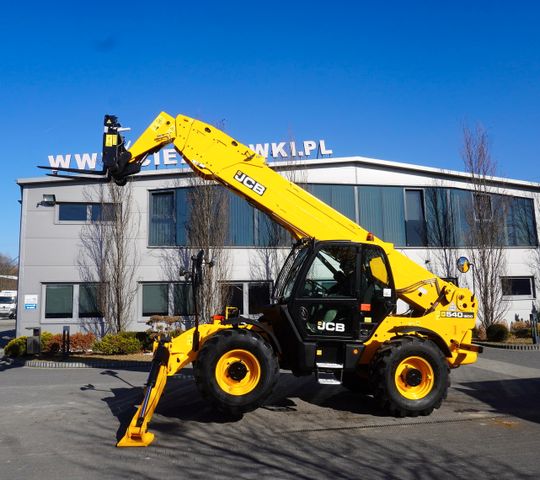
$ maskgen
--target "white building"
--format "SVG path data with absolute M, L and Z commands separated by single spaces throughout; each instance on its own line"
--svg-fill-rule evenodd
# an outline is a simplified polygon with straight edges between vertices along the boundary
M 440 269 L 440 241 L 433 236 L 435 214 L 429 198 L 439 198 L 440 204 L 452 211 L 451 240 L 456 258 L 466 252 L 467 215 L 474 200 L 468 175 L 464 173 L 359 157 L 346 157 L 274 165 L 277 170 L 295 170 L 295 176 L 315 195 L 388 242 L 392 242 L 408 256 L 441 276 L 448 276 Z M 72 332 L 79 329 L 82 320 L 99 315 L 92 306 L 93 285 L 83 281 L 78 263 L 81 247 L 81 229 L 106 214 L 106 209 L 92 193 L 96 185 L 86 180 L 74 181 L 44 176 L 39 178 L 20 179 L 22 206 L 21 210 L 19 299 L 17 321 L 17 335 L 27 335 L 27 328 L 40 327 L 45 331 L 58 332 L 68 325 Z M 150 314 L 182 314 L 186 307 L 178 304 L 173 293 L 186 293 L 183 284 L 169 284 L 164 274 L 163 251 L 185 244 L 186 195 L 187 179 L 191 172 L 185 168 L 141 171 L 133 180 L 133 207 L 137 214 L 138 230 L 131 243 L 138 255 L 135 279 L 137 294 L 132 309 L 130 330 L 144 330 Z M 509 323 L 517 317 L 528 319 L 538 282 L 532 260 L 538 249 L 538 213 L 540 209 L 540 184 L 503 178 L 495 178 L 490 181 L 493 220 L 504 223 L 504 239 L 507 268 L 501 275 L 507 308 L 506 318 Z M 233 301 L 244 314 L 255 314 L 257 303 L 268 302 L 273 278 L 260 278 L 256 267 L 261 257 L 258 247 L 266 242 L 261 226 L 266 221 L 261 213 L 239 198 L 230 196 L 230 277 L 227 283 L 233 290 Z M 471 274 L 453 273 L 452 277 L 462 286 L 473 287 Z M 503 211 L 496 208 L 496 198 L 505 198 L 508 208 Z

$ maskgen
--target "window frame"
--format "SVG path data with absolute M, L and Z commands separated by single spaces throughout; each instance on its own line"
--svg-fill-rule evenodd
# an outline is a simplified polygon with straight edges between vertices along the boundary
M 472 207 L 475 222 L 485 222 L 485 223 L 493 221 L 493 194 L 489 192 L 485 192 L 471 191 L 472 201 Z M 481 198 L 489 199 L 489 215 L 484 218 L 479 218 L 477 214 L 481 207 L 476 208 Z
M 152 315 L 165 316 L 177 316 L 183 319 L 194 317 L 195 312 L 181 313 L 176 313 L 175 308 L 175 285 L 181 285 L 190 286 L 192 282 L 180 281 L 145 281 L 139 283 L 140 292 L 139 297 L 139 316 L 145 323 Z M 144 305 L 144 287 L 150 285 L 166 285 L 167 289 L 167 313 L 153 313 L 145 316 Z
M 92 287 L 96 289 L 96 296 L 95 300 L 96 304 L 96 308 L 100 308 L 99 307 L 97 299 L 98 290 L 100 286 L 99 282 L 86 282 L 77 284 L 77 288 L 78 292 L 77 297 L 77 317 L 74 317 L 79 319 L 98 318 L 103 318 L 103 312 L 99 312 L 99 309 L 89 313 L 85 313 L 85 314 L 81 316 L 81 287 Z
M 39 306 L 40 312 L 40 320 L 42 323 L 59 324 L 79 324 L 90 319 L 103 319 L 103 315 L 93 316 L 80 316 L 80 296 L 81 286 L 88 285 L 99 285 L 98 282 L 79 282 L 45 281 L 47 282 L 41 282 L 41 305 Z M 72 287 L 72 313 L 70 317 L 47 317 L 46 313 L 47 291 L 47 287 L 51 285 L 63 285 Z
M 501 287 L 502 299 L 510 301 L 527 300 L 536 300 L 536 291 L 535 280 L 534 276 L 522 276 L 515 275 L 511 276 L 500 276 L 501 283 Z M 504 289 L 503 282 L 506 280 L 528 280 L 530 287 L 530 294 L 505 294 Z
M 177 202 L 177 194 L 176 192 L 177 188 L 165 188 L 161 189 L 148 189 L 148 204 L 147 227 L 146 243 L 148 248 L 177 248 L 182 245 L 178 245 L 178 233 L 177 231 L 178 227 L 177 223 L 178 219 L 178 214 L 176 206 Z M 173 223 L 172 244 L 159 244 L 159 242 L 152 243 L 151 240 L 152 225 L 154 202 L 154 195 L 166 195 L 172 195 L 172 215 Z M 181 188 L 189 188 L 187 187 L 178 187 Z
M 155 315 L 169 316 L 171 311 L 171 305 L 170 290 L 169 286 L 170 282 L 162 281 L 157 281 L 153 282 L 140 282 L 141 288 L 141 317 L 147 319 Z M 165 286 L 167 290 L 166 295 L 166 313 L 157 312 L 159 313 L 154 312 L 147 314 L 145 313 L 144 304 L 144 288 L 148 286 Z
M 193 295 L 192 284 L 191 282 L 183 281 L 179 281 L 175 282 L 169 282 L 169 291 L 170 301 L 173 305 L 169 305 L 170 309 L 171 315 L 175 316 L 186 317 L 190 317 L 195 315 L 195 310 L 192 298 L 187 301 L 189 310 L 189 307 L 192 307 L 193 311 L 184 313 L 177 313 L 176 296 L 175 298 L 176 293 L 175 291 L 176 287 L 186 287 L 186 294 L 192 296 Z
M 404 186 L 403 189 L 403 206 L 405 229 L 405 238 L 406 248 L 428 248 L 428 235 L 427 228 L 426 211 L 425 188 L 413 187 L 408 187 Z M 409 235 L 408 222 L 413 220 L 409 220 L 408 215 L 408 211 L 407 192 L 410 191 L 420 192 L 421 197 L 420 208 L 421 206 L 422 220 L 423 229 L 422 236 L 422 244 L 418 245 L 413 245 L 409 243 Z
M 250 289 L 250 285 L 256 285 L 267 284 L 269 288 L 269 303 L 273 302 L 272 301 L 272 297 L 274 288 L 274 282 L 271 280 L 228 280 L 224 281 L 219 281 L 220 288 L 225 285 L 229 285 L 242 286 L 242 307 L 239 312 L 239 314 L 249 318 L 258 318 L 262 313 L 251 312 L 250 309 L 250 295 L 249 297 Z
M 115 218 L 104 220 L 93 219 L 93 206 L 105 206 L 109 207 L 112 206 L 112 212 L 116 208 L 121 208 L 120 203 L 108 202 L 57 202 L 55 209 L 55 223 L 61 225 L 84 225 L 102 222 L 103 223 L 113 223 Z M 66 205 L 84 205 L 86 208 L 86 220 L 79 219 L 73 220 L 60 220 L 60 213 L 61 207 Z
M 47 282 L 42 284 L 42 296 L 43 300 L 42 305 L 42 313 L 41 317 L 44 322 L 71 322 L 79 320 L 77 308 L 78 298 L 78 290 L 76 293 L 76 288 L 77 284 L 70 282 Z M 47 311 L 47 301 L 48 297 L 47 293 L 48 287 L 52 286 L 67 286 L 71 287 L 71 312 L 70 316 L 48 316 Z M 74 316 L 76 312 L 78 316 Z

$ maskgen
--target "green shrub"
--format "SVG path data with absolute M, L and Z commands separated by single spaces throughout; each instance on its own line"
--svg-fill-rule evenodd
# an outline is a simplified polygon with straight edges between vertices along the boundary
M 102 353 L 107 355 L 136 353 L 142 350 L 142 344 L 135 336 L 135 332 L 122 332 L 117 334 L 107 334 L 100 341 L 95 341 L 92 348 L 94 352 Z
M 507 340 L 509 336 L 509 332 L 508 327 L 504 324 L 500 323 L 496 323 L 489 326 L 486 330 L 487 339 L 490 341 L 499 342 L 503 342 Z
M 153 344 L 154 340 L 150 332 L 146 331 L 141 331 L 143 332 L 134 332 L 135 334 L 135 338 L 141 343 L 143 350 L 144 350 L 148 351 L 153 349 Z
M 42 331 L 40 335 L 40 339 L 41 349 L 42 352 L 48 352 L 49 350 L 50 345 L 54 336 L 52 333 L 46 331 Z
M 17 357 L 26 355 L 27 336 L 22 336 L 17 338 L 13 339 L 8 343 L 4 349 L 5 355 L 11 357 Z

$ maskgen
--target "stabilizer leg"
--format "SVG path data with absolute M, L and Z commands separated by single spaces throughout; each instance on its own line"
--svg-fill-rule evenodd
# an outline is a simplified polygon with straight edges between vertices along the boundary
M 154 440 L 154 434 L 147 431 L 149 421 L 150 421 L 164 390 L 167 380 L 167 368 L 169 353 L 168 349 L 160 342 L 154 356 L 145 391 L 143 402 L 139 407 L 129 425 L 123 438 L 117 443 L 117 447 L 138 447 L 147 446 Z

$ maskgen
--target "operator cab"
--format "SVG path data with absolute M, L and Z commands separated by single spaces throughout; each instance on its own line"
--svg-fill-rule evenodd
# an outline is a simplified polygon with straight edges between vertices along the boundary
M 274 298 L 278 304 L 287 306 L 288 311 L 298 328 L 303 338 L 318 337 L 334 337 L 361 340 L 367 340 L 375 326 L 394 310 L 396 301 L 392 278 L 385 252 L 379 246 L 340 241 L 329 241 L 319 242 L 309 241 L 295 247 L 286 261 L 276 283 Z
M 265 312 L 265 319 L 271 323 L 274 331 L 285 351 L 299 351 L 291 342 L 298 342 L 309 350 L 331 352 L 331 361 L 347 356 L 344 345 L 357 348 L 371 336 L 380 322 L 395 310 L 396 298 L 393 280 L 386 255 L 383 249 L 376 245 L 355 243 L 347 241 L 322 241 L 304 240 L 294 246 L 278 277 L 274 291 L 274 305 Z M 309 367 L 311 353 L 306 352 L 306 358 L 300 362 Z

